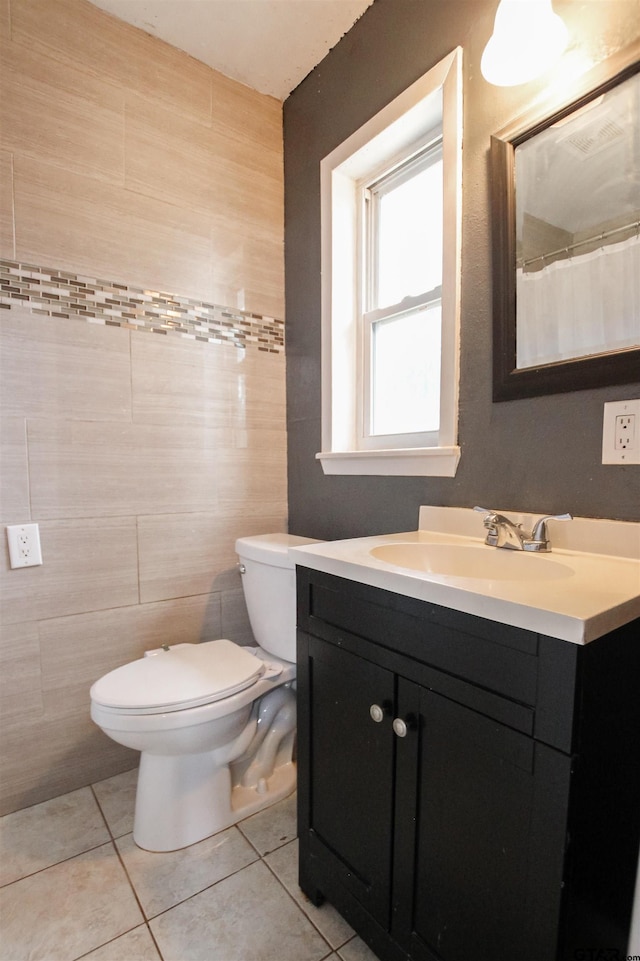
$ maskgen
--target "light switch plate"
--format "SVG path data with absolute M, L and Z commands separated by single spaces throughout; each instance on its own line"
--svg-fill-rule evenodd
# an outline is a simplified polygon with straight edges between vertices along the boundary
M 640 398 L 626 401 L 610 402 L 604 403 L 602 458 L 602 464 L 640 464 Z

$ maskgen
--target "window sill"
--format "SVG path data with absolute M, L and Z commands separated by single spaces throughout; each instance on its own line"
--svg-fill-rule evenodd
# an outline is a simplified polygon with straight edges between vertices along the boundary
M 448 447 L 383 450 L 325 452 L 316 453 L 316 459 L 320 460 L 325 474 L 358 475 L 432 476 L 449 477 L 455 476 L 460 457 L 460 448 L 456 446 Z

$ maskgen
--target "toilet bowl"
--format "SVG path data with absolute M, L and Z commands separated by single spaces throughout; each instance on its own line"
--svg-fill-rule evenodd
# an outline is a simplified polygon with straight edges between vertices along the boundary
M 196 643 L 166 644 L 98 679 L 91 688 L 91 718 L 112 740 L 141 752 L 136 798 L 133 835 L 137 845 L 150 851 L 169 851 L 188 846 L 227 827 L 290 794 L 296 787 L 296 771 L 293 756 L 296 723 L 295 682 L 295 569 L 288 556 L 289 547 L 315 541 L 291 535 L 271 534 L 238 539 L 236 544 L 248 612 L 258 647 L 242 647 L 226 639 Z

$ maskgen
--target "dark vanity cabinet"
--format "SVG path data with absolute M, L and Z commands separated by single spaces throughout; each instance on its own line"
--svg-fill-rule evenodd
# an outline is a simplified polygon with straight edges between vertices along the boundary
M 637 622 L 583 647 L 303 568 L 298 568 L 298 742 L 300 886 L 313 902 L 331 901 L 383 961 L 573 961 L 601 949 L 611 958 L 626 956 L 640 833 L 640 635 Z

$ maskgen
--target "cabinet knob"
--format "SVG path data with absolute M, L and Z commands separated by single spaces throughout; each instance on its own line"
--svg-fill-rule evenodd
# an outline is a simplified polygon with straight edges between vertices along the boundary
M 374 722 L 379 723 L 384 719 L 384 711 L 382 707 L 377 704 L 371 704 L 369 711 L 370 715 Z
M 399 737 L 404 737 L 407 735 L 408 729 L 406 722 L 400 718 L 395 718 L 393 721 L 392 726 L 395 734 Z

